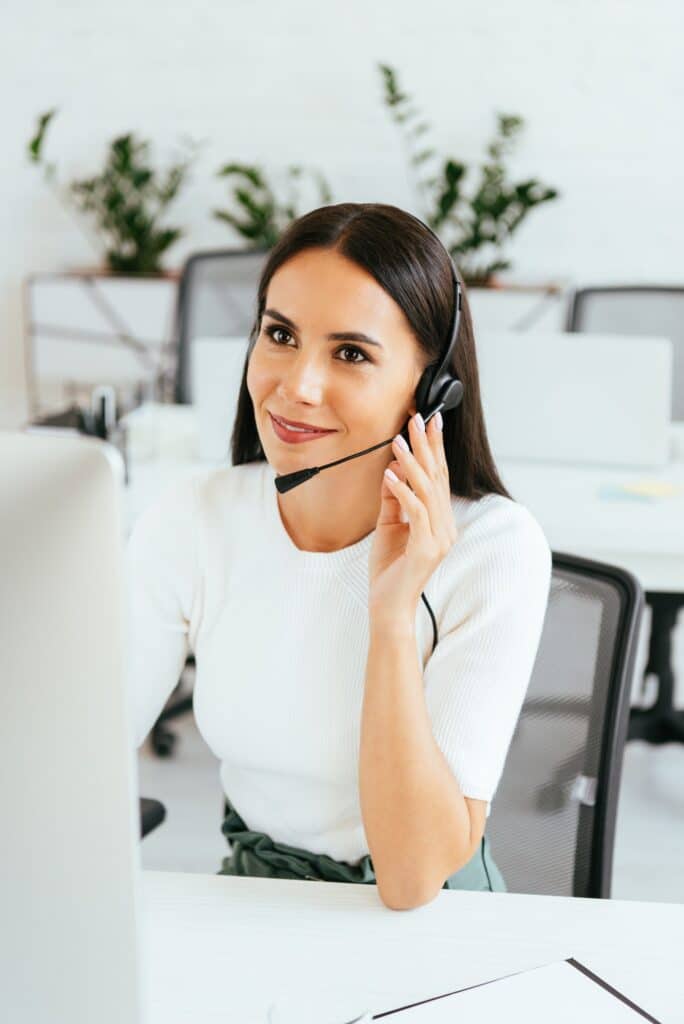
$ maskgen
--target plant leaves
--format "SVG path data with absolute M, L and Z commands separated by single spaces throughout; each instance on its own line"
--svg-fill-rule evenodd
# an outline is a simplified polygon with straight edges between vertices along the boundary
M 298 215 L 298 187 L 308 175 L 313 179 L 323 203 L 329 203 L 332 199 L 331 189 L 322 174 L 317 171 L 309 171 L 301 164 L 292 164 L 285 169 L 290 195 L 282 199 L 276 196 L 275 189 L 269 184 L 264 170 L 255 166 L 232 163 L 225 165 L 217 172 L 218 176 L 233 180 L 230 185 L 232 200 L 240 215 L 228 209 L 214 209 L 213 216 L 228 225 L 253 245 L 269 248 L 273 246 L 286 228 Z
M 29 142 L 27 148 L 28 156 L 31 162 L 40 163 L 45 135 L 48 127 L 53 118 L 58 111 L 58 108 L 53 108 L 38 117 L 36 132 Z

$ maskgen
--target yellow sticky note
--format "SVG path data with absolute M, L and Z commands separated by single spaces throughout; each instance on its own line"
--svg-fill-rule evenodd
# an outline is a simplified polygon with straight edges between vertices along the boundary
M 624 484 L 622 489 L 627 492 L 646 496 L 661 497 L 668 497 L 680 493 L 684 490 L 684 486 L 679 484 L 675 484 L 665 481 L 659 481 L 643 480 L 628 484 Z

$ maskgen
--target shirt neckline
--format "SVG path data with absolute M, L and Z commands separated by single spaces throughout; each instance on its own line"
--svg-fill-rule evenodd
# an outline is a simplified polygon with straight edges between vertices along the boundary
M 276 470 L 264 459 L 262 483 L 265 508 L 268 518 L 273 526 L 278 545 L 286 556 L 299 567 L 307 569 L 337 569 L 348 565 L 368 555 L 375 532 L 375 529 L 354 544 L 330 552 L 316 552 L 300 549 L 293 542 L 282 520 L 277 498 L 277 490 L 275 484 Z

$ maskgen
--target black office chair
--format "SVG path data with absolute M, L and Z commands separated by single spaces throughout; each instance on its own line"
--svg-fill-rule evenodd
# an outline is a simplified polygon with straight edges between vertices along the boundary
M 684 420 L 684 286 L 660 286 L 650 285 L 636 286 L 617 285 L 580 288 L 570 294 L 565 329 L 570 332 L 655 336 L 669 338 L 673 344 L 673 381 L 671 415 L 672 420 Z
M 177 736 L 168 726 L 168 722 L 193 711 L 193 696 L 191 692 L 185 696 L 177 696 L 184 687 L 185 676 L 189 669 L 194 671 L 195 665 L 194 654 L 189 654 L 179 680 L 165 707 L 156 721 L 151 731 L 150 740 L 153 751 L 160 757 L 171 757 L 177 741 Z
M 193 254 L 185 262 L 179 284 L 176 314 L 174 377 L 174 401 L 179 404 L 191 404 L 193 399 L 192 374 L 192 343 L 199 337 L 248 337 L 255 317 L 258 283 L 269 249 L 254 248 L 231 250 L 212 250 Z M 153 728 L 151 738 L 152 748 L 160 756 L 169 757 L 173 752 L 177 737 L 168 726 L 169 721 L 192 711 L 192 695 L 177 697 L 182 679 Z M 191 655 L 186 663 L 186 669 L 195 664 Z
M 570 332 L 583 332 L 651 335 L 669 338 L 673 344 L 673 379 L 671 413 L 672 420 L 684 420 L 684 286 L 616 286 L 579 288 L 571 294 L 567 314 L 566 329 Z M 673 634 L 679 613 L 684 605 L 684 589 L 679 592 L 646 591 L 646 600 L 651 610 L 651 622 L 649 656 L 645 676 L 654 675 L 658 680 L 657 698 L 651 707 L 631 709 L 628 740 L 639 739 L 652 743 L 684 742 L 684 710 L 674 709 L 675 679 L 672 660 Z
M 258 282 L 270 249 L 254 248 L 249 249 L 204 251 L 193 254 L 184 265 L 179 285 L 176 315 L 176 331 L 177 361 L 175 367 L 174 401 L 179 404 L 192 403 L 192 365 L 191 350 L 194 339 L 202 337 L 248 337 L 255 320 Z
M 631 574 L 613 566 L 554 551 L 550 596 L 540 643 L 524 705 L 511 743 L 500 784 L 493 800 L 487 828 L 493 855 L 511 892 L 605 898 L 610 897 L 616 813 L 630 699 L 644 598 L 641 586 Z

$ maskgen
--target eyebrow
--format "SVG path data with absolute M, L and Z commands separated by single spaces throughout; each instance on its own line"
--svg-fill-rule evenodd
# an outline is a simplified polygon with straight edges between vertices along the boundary
M 325 337 L 330 341 L 358 341 L 376 347 L 383 348 L 382 344 L 361 332 L 343 331 L 330 333 Z M 274 309 L 264 309 L 264 315 L 280 321 L 293 330 L 297 332 L 298 328 L 293 321 L 283 314 Z

